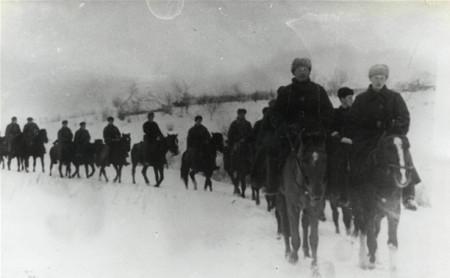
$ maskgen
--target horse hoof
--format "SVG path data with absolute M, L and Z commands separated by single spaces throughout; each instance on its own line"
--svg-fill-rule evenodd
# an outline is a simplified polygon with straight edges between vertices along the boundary
M 298 254 L 294 252 L 291 252 L 289 259 L 289 263 L 294 264 L 296 264 L 297 263 L 299 258 L 298 259 Z

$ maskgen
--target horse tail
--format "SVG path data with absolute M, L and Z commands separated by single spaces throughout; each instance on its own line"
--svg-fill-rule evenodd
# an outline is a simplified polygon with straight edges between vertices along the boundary
M 188 176 L 190 167 L 189 162 L 188 160 L 187 162 L 188 155 L 187 157 L 187 152 L 184 152 L 182 156 L 181 162 L 182 160 L 181 166 L 180 173 L 183 180 L 186 185 L 188 182 Z

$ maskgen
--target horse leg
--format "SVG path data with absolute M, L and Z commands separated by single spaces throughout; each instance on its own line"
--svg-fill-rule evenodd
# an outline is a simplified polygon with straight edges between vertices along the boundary
M 309 241 L 308 237 L 310 224 L 310 217 L 309 213 L 307 209 L 304 209 L 302 214 L 301 219 L 303 235 L 303 240 L 302 247 L 304 254 L 305 257 L 311 257 L 309 250 Z
M 90 164 L 90 165 L 92 169 L 92 173 L 89 173 L 91 174 L 87 177 L 89 177 L 93 176 L 96 170 L 95 167 L 94 163 Z
M 142 171 L 142 174 L 144 178 L 146 184 L 149 185 L 149 180 L 147 176 L 147 172 L 148 166 L 144 164 Z
M 367 235 L 361 230 L 359 233 L 360 246 L 359 251 L 359 266 L 364 269 L 366 269 L 368 264 L 367 247 Z
M 33 172 L 35 172 L 36 164 L 36 158 L 37 157 L 33 156 Z
M 118 169 L 118 165 L 117 165 L 113 163 L 114 164 L 112 164 L 116 172 L 116 175 L 114 179 L 113 178 L 113 182 L 117 182 L 119 176 Z
M 287 207 L 285 197 L 279 193 L 278 193 L 276 197 L 276 205 L 280 219 L 280 223 L 282 227 L 283 234 L 285 246 L 285 257 L 287 258 L 289 257 L 291 253 L 290 236 L 289 220 L 287 211 Z
M 211 175 L 207 175 L 209 176 L 205 177 L 205 188 L 203 189 L 207 190 L 208 186 L 211 192 L 212 190 L 212 184 Z
M 342 207 L 342 211 L 344 224 L 346 229 L 346 233 L 348 237 L 351 233 L 351 225 L 352 215 L 351 210 L 347 207 Z
M 339 219 L 339 213 L 337 205 L 335 200 L 331 200 L 330 198 L 330 206 L 332 210 L 332 216 L 335 227 L 335 230 L 336 234 L 340 234 Z
M 372 215 L 369 219 L 367 225 L 368 223 L 367 236 L 367 243 L 369 254 L 369 261 L 368 268 L 371 269 L 375 268 L 377 245 L 377 226 L 380 226 L 379 222 L 381 222 L 381 216 L 377 215 Z
M 301 243 L 301 241 L 299 231 L 300 208 L 299 208 L 298 204 L 291 204 L 287 203 L 287 211 L 288 215 L 289 223 L 291 238 L 292 251 L 289 257 L 289 261 L 292 265 L 293 264 L 297 263 L 298 259 L 298 251 L 300 247 Z
M 8 155 L 7 163 L 7 167 L 9 171 L 10 170 L 11 158 L 12 160 L 11 155 Z
M 190 176 L 192 181 L 194 185 L 194 190 L 197 190 L 197 183 L 195 179 L 195 171 L 192 170 L 189 175 Z
M 274 212 L 277 223 L 277 239 L 280 239 L 283 233 L 282 225 L 281 220 L 281 218 L 279 210 L 278 210 L 276 206 Z
M 135 180 L 135 176 L 136 168 L 137 163 L 132 162 L 132 170 L 131 168 L 132 172 L 131 170 L 132 174 L 132 180 L 133 184 L 136 184 Z
M 109 181 L 107 177 L 105 168 L 107 167 L 103 166 L 102 165 L 102 170 L 101 168 L 103 176 L 105 177 L 105 181 L 108 182 Z
M 256 194 L 255 195 L 255 199 L 256 205 L 260 205 L 260 192 L 259 188 L 253 187 L 252 188 L 252 193 Z
M 395 215 L 389 214 L 387 215 L 388 225 L 388 235 L 389 257 L 389 265 L 392 276 L 394 276 L 397 269 L 397 254 L 398 246 L 397 231 L 399 222 L 400 212 L 400 204 L 393 209 L 393 211 Z
M 318 206 L 314 206 L 309 210 L 308 210 L 310 217 L 309 216 L 310 222 L 310 231 L 309 240 L 311 248 L 312 254 L 312 261 L 313 273 L 314 273 L 318 272 L 317 261 L 317 252 L 319 240 L 318 225 L 319 227 L 319 214 L 323 211 L 320 205 Z
M 118 173 L 119 177 L 118 175 L 118 180 L 120 184 L 121 182 L 121 175 L 123 166 L 121 163 L 118 167 L 119 172 Z
M 62 173 L 62 166 L 63 164 L 60 160 L 58 168 L 59 169 L 60 177 L 63 178 L 64 177 Z
M 44 155 L 40 156 L 42 171 L 42 173 L 45 173 L 45 167 L 44 156 L 42 156 Z
M 159 168 L 158 166 L 159 178 L 156 185 L 155 186 L 155 187 L 159 187 L 162 182 L 164 178 L 164 166 L 160 166 Z
M 156 166 L 153 167 L 155 177 L 155 181 L 156 181 L 155 187 L 156 187 L 158 186 L 160 177 L 159 176 L 158 167 Z
M 241 197 L 244 198 L 245 198 L 246 183 L 245 176 L 243 173 L 239 173 L 239 178 L 241 185 L 242 192 L 241 193 Z

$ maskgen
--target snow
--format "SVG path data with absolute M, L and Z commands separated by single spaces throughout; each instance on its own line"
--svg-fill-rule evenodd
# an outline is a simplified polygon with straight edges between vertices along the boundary
M 249 199 L 249 189 L 246 200 L 232 195 L 232 185 L 213 180 L 213 192 L 202 191 L 204 178 L 198 175 L 199 190 L 186 190 L 179 176 L 179 156 L 170 158 L 170 169 L 166 169 L 166 177 L 160 189 L 145 185 L 139 169 L 136 174 L 137 185 L 131 183 L 131 167 L 125 167 L 122 184 L 99 182 L 96 176 L 86 180 L 82 168 L 81 179 L 61 179 L 53 169 L 53 177 L 48 176 L 48 157 L 46 163 L 46 173 L 18 173 L 13 165 L 13 171 L 1 170 L 2 246 L 2 277 L 266 277 L 311 277 L 310 260 L 301 258 L 297 265 L 291 265 L 284 257 L 284 242 L 276 238 L 276 222 L 272 212 L 266 212 L 265 200 L 259 207 Z M 422 135 L 428 129 L 432 129 L 434 92 L 404 94 L 413 118 L 410 134 L 413 155 L 424 184 L 419 191 L 432 207 L 420 207 L 415 213 L 403 210 L 399 226 L 398 277 L 447 277 L 445 257 L 447 250 L 446 224 L 438 210 L 443 206 L 442 197 L 430 194 L 447 183 L 445 177 L 435 178 L 435 171 L 441 171 L 443 167 L 429 148 L 429 139 Z M 330 209 L 326 206 L 327 222 L 320 222 L 319 265 L 323 277 L 390 277 L 387 238 L 387 222 L 383 220 L 379 239 L 379 262 L 375 270 L 363 270 L 358 267 L 358 242 L 346 236 L 335 234 Z M 211 118 L 200 106 L 192 106 L 188 116 L 178 109 L 171 115 L 157 114 L 156 118 L 164 132 L 179 133 L 181 152 L 184 148 L 187 130 L 192 125 L 194 116 L 199 113 L 204 116 L 204 122 L 211 132 L 222 131 L 234 119 L 236 110 L 242 106 L 248 109 L 247 117 L 252 123 L 261 116 L 261 109 L 268 103 L 263 101 L 222 105 Z M 129 117 L 129 121 L 116 122 L 122 132 L 131 132 L 133 143 L 140 142 L 145 115 Z M 104 124 L 97 117 L 69 119 L 73 130 L 80 121 L 87 120 L 92 138 L 100 138 Z M 60 123 L 45 125 L 52 143 Z M 113 169 L 107 169 L 108 178 L 113 176 Z M 153 171 L 149 170 L 150 181 L 154 183 Z

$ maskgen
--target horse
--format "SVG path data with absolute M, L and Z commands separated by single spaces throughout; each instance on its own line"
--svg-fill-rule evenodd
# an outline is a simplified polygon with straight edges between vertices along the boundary
M 309 244 L 307 235 L 304 239 L 303 249 L 306 257 L 310 254 L 305 252 L 307 247 L 311 244 L 312 256 L 312 265 L 313 275 L 319 275 L 317 260 L 318 236 L 318 222 L 320 214 L 322 210 L 322 204 L 326 188 L 326 171 L 327 155 L 323 141 L 320 136 L 308 135 L 300 133 L 295 133 L 295 135 L 287 138 L 289 142 L 290 151 L 281 167 L 280 186 L 279 190 L 276 196 L 277 200 L 277 208 L 280 214 L 285 245 L 285 254 L 291 264 L 295 264 L 298 260 L 298 252 L 301 241 L 299 231 L 300 212 L 303 212 L 303 221 L 306 221 L 310 229 Z
M 14 158 L 18 159 L 17 160 L 17 169 L 19 172 L 24 169 L 27 173 L 28 171 L 28 161 L 30 154 L 30 150 L 32 147 L 32 141 L 26 140 L 23 133 L 21 133 L 11 139 L 11 150 L 8 154 L 8 160 L 7 164 L 8 170 L 12 169 L 10 168 L 11 160 Z
M 84 148 L 76 147 L 75 154 L 72 162 L 75 166 L 75 170 L 71 177 L 76 177 L 80 178 L 79 169 L 80 165 L 84 165 L 85 167 L 86 178 L 89 178 L 94 175 L 95 171 L 95 154 L 97 149 L 101 147 L 102 143 L 102 140 L 95 140 L 94 143 L 87 143 Z M 89 172 L 89 168 L 91 168 L 91 172 Z
M 197 183 L 195 179 L 195 174 L 199 172 L 203 172 L 205 176 L 205 182 L 204 189 L 207 190 L 209 186 L 210 191 L 212 191 L 212 183 L 211 178 L 214 171 L 215 160 L 217 151 L 224 153 L 224 141 L 222 133 L 213 133 L 209 143 L 205 147 L 207 151 L 206 152 L 201 159 L 195 159 L 195 155 L 200 156 L 200 154 L 196 153 L 192 153 L 198 150 L 187 150 L 183 153 L 182 157 L 181 166 L 180 173 L 181 171 L 181 177 L 184 182 L 187 190 L 188 188 L 188 174 L 190 177 L 194 184 L 194 190 L 197 190 Z
M 9 151 L 8 153 L 7 137 L 0 136 L 0 163 L 4 164 L 3 165 L 3 169 L 5 169 L 5 165 L 6 163 L 4 159 L 6 157 L 7 159 Z
M 149 180 L 147 176 L 147 170 L 149 166 L 153 166 L 155 175 L 156 182 L 155 187 L 159 187 L 162 182 L 164 178 L 164 166 L 167 162 L 166 157 L 167 152 L 170 151 L 174 155 L 178 155 L 179 151 L 177 134 L 168 134 L 167 137 L 163 137 L 162 141 L 157 141 L 156 146 L 154 152 L 148 154 L 149 159 L 148 163 L 145 163 L 144 158 L 144 141 L 133 145 L 131 152 L 132 172 L 133 184 L 135 184 L 135 177 L 136 167 L 139 163 L 143 165 L 142 174 L 144 178 L 147 185 L 149 185 Z
M 95 163 L 99 168 L 100 166 L 99 181 L 103 175 L 108 183 L 108 179 L 106 175 L 105 167 L 110 165 L 111 163 L 114 168 L 116 172 L 116 176 L 112 181 L 121 183 L 121 179 L 122 169 L 124 165 L 127 165 L 126 158 L 131 148 L 131 142 L 130 133 L 126 134 L 122 133 L 121 138 L 116 140 L 112 142 L 112 151 L 108 154 L 106 154 L 107 150 L 104 144 L 100 145 L 96 150 L 95 159 Z
M 413 173 L 415 170 L 409 151 L 409 142 L 406 136 L 402 135 L 390 135 L 382 134 L 379 139 L 375 147 L 369 154 L 364 166 L 370 172 L 362 184 L 357 185 L 350 187 L 350 203 L 354 217 L 355 231 L 359 236 L 360 241 L 359 264 L 363 269 L 375 269 L 377 245 L 377 237 L 380 231 L 380 226 L 382 218 L 387 217 L 388 225 L 388 240 L 390 263 L 390 272 L 395 273 L 396 269 L 396 255 L 398 246 L 397 231 L 400 218 L 400 207 L 402 195 L 402 189 L 411 184 Z
M 48 140 L 47 133 L 46 129 L 40 129 L 36 137 L 33 138 L 33 146 L 31 149 L 31 155 L 33 158 L 33 172 L 35 172 L 36 166 L 36 162 L 37 158 L 40 158 L 41 162 L 41 168 L 43 173 L 45 172 L 44 161 L 44 155 L 46 152 L 45 146 L 44 144 L 48 143 Z
M 58 170 L 61 178 L 65 177 L 72 178 L 71 171 L 71 164 L 74 160 L 75 154 L 75 145 L 72 141 L 62 144 L 56 141 L 50 149 L 49 153 L 50 159 L 50 164 L 49 175 L 52 176 L 52 172 L 53 164 L 57 164 L 59 162 Z M 62 168 L 65 164 L 66 171 L 64 176 L 62 172 Z
M 249 136 L 240 141 L 236 142 L 234 146 L 226 146 L 223 153 L 224 167 L 225 170 L 230 177 L 234 186 L 234 190 L 233 194 L 238 195 L 245 199 L 246 181 L 246 177 L 250 174 L 250 170 L 252 165 L 253 149 Z M 259 190 L 254 189 L 252 192 L 252 200 L 256 200 L 259 205 Z M 239 189 L 239 185 L 241 186 L 241 190 Z

